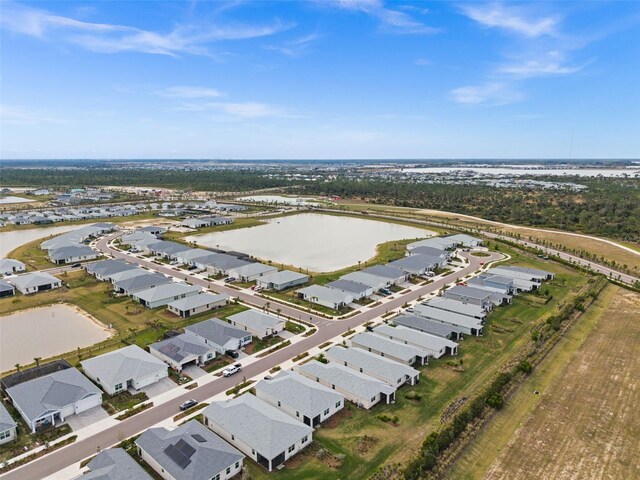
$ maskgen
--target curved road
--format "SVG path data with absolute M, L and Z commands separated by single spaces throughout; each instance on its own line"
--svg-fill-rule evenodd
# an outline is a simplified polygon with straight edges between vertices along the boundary
M 221 377 L 214 381 L 196 388 L 170 401 L 151 408 L 125 420 L 90 437 L 62 448 L 11 471 L 0 477 L 7 480 L 20 480 L 41 479 L 71 465 L 95 454 L 98 448 L 104 449 L 116 444 L 149 428 L 158 423 L 179 413 L 179 404 L 191 398 L 201 402 L 234 386 L 238 380 L 232 377 Z M 387 312 L 399 308 L 404 304 L 435 291 L 459 278 L 478 270 L 484 262 L 490 262 L 503 258 L 500 254 L 492 253 L 490 257 L 475 257 L 462 253 L 470 262 L 465 268 L 383 304 L 344 320 L 331 320 L 307 313 L 271 300 L 267 300 L 216 284 L 214 288 L 256 305 L 260 306 L 267 302 L 278 305 L 283 313 L 297 319 L 299 315 L 317 326 L 316 333 L 292 345 L 277 351 L 243 368 L 243 376 L 249 378 L 266 373 L 270 369 L 339 335 Z M 112 249 L 108 243 L 114 236 L 99 240 L 96 247 L 105 253 L 175 276 L 176 270 Z M 207 287 L 209 282 L 186 274 L 190 282 Z

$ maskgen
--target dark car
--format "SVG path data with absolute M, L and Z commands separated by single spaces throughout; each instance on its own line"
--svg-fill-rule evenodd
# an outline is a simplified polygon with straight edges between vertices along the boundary
M 73 268 L 80 268 L 81 266 L 81 264 L 79 263 L 75 263 L 77 264 L 74 264 L 70 267 Z
M 195 400 L 191 399 L 192 400 L 188 400 L 181 404 L 179 408 L 180 408 L 181 411 L 184 411 L 197 405 L 199 403 Z
M 232 350 L 226 350 L 225 353 L 227 355 L 230 357 L 235 359 L 239 357 L 239 355 L 236 351 Z

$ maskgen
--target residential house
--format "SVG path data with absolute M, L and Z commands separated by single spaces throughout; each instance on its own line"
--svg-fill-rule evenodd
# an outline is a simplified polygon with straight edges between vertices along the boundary
M 283 411 L 292 417 L 310 427 L 315 427 L 339 411 L 344 407 L 344 396 L 335 391 L 292 371 L 285 370 L 279 372 L 273 377 L 268 376 L 258 382 L 254 388 L 258 398 Z
M 435 248 L 441 250 L 453 250 L 457 246 L 457 242 L 454 240 L 449 240 L 448 237 L 432 237 L 427 239 L 414 242 L 407 245 L 407 250 L 413 250 L 414 248 L 421 247 L 425 246 Z
M 390 267 L 399 269 L 411 275 L 423 275 L 427 272 L 432 271 L 443 265 L 443 259 L 439 257 L 424 255 L 412 255 L 386 264 Z
M 144 274 L 132 276 L 121 280 L 114 281 L 113 284 L 114 290 L 119 293 L 128 295 L 162 285 L 169 284 L 172 282 L 170 278 L 158 272 L 145 271 Z
M 139 456 L 162 478 L 168 480 L 227 480 L 240 474 L 243 464 L 244 455 L 197 421 L 192 420 L 171 430 L 161 427 L 148 429 L 135 440 Z
M 359 348 L 407 365 L 412 365 L 414 364 L 423 365 L 427 363 L 430 352 L 418 347 L 393 340 L 368 332 L 364 332 L 355 335 L 351 340 L 351 344 L 355 347 Z
M 462 330 L 453 325 L 443 323 L 424 317 L 417 315 L 400 315 L 390 319 L 394 324 L 410 328 L 419 332 L 427 333 L 456 341 L 462 339 Z
M 90 470 L 74 480 L 153 480 L 151 476 L 122 448 L 111 448 L 102 451 L 92 458 L 86 467 Z
M 193 248 L 195 249 L 184 250 L 177 253 L 171 256 L 171 259 L 176 261 L 182 264 L 191 265 L 189 266 L 195 265 L 194 260 L 203 257 L 213 254 L 211 251 L 199 248 Z
M 81 365 L 85 375 L 101 386 L 107 394 L 114 395 L 131 388 L 138 390 L 155 383 L 168 376 L 166 364 L 136 345 L 129 346 L 82 361 Z
M 233 326 L 239 329 L 244 330 L 261 339 L 273 335 L 277 335 L 283 331 L 286 323 L 285 319 L 253 309 L 249 309 L 233 315 L 229 316 L 228 319 Z
M 420 332 L 401 326 L 380 325 L 374 329 L 374 333 L 393 340 L 409 345 L 413 345 L 430 353 L 435 358 L 440 358 L 446 354 L 453 355 L 457 355 L 457 350 L 458 344 L 448 339 L 438 336 L 432 335 L 428 333 Z
M 309 276 L 304 274 L 287 270 L 283 270 L 281 271 L 264 275 L 256 280 L 256 285 L 261 288 L 271 290 L 281 291 L 292 287 L 302 285 L 308 282 Z
M 441 266 L 447 264 L 451 257 L 451 252 L 437 248 L 426 246 L 420 246 L 406 251 L 406 256 L 419 255 L 425 255 L 440 258 L 442 262 Z
M 296 371 L 304 376 L 344 395 L 346 399 L 365 409 L 369 409 L 380 402 L 388 404 L 395 400 L 395 388 L 382 381 L 339 364 L 331 362 L 326 364 L 313 360 L 296 367 Z
M 340 364 L 364 374 L 382 381 L 393 387 L 398 388 L 406 383 L 413 385 L 418 383 L 420 372 L 412 367 L 375 354 L 359 348 L 346 348 L 340 345 L 336 345 L 331 347 L 326 353 L 326 358 L 333 362 Z
M 487 311 L 491 310 L 493 306 L 490 293 L 485 290 L 473 287 L 456 285 L 444 291 L 443 297 L 462 302 L 480 306 Z
M 230 297 L 226 294 L 213 294 L 205 292 L 200 294 L 186 297 L 172 302 L 167 305 L 169 311 L 184 318 L 185 318 L 218 308 L 222 307 L 228 304 Z
M 68 368 L 47 375 L 20 383 L 5 390 L 13 405 L 23 418 L 33 433 L 47 427 L 63 423 L 67 417 L 100 406 L 102 402 L 102 391 L 75 368 Z
M 396 268 L 391 267 L 387 265 L 375 265 L 361 270 L 361 272 L 374 275 L 380 277 L 388 279 L 387 286 L 394 284 L 399 284 L 407 281 L 408 276 L 405 272 L 401 271 Z
M 546 280 L 554 279 L 555 273 L 539 269 L 517 266 L 499 266 L 492 269 L 494 273 L 522 279 L 540 283 Z
M 144 226 L 146 227 L 139 228 L 138 231 L 144 233 L 150 234 L 158 238 L 162 236 L 166 231 L 167 233 L 167 228 L 159 226 Z
M 353 296 L 324 286 L 316 285 L 312 285 L 301 289 L 296 292 L 299 297 L 309 302 L 314 303 L 337 310 L 347 306 L 349 304 L 354 300 Z
M 19 291 L 24 294 L 31 294 L 43 291 L 59 288 L 62 286 L 62 282 L 51 274 L 44 272 L 33 272 L 11 277 L 8 281 Z
M 83 266 L 86 272 L 95 276 L 95 278 L 101 281 L 106 281 L 110 275 L 124 271 L 134 270 L 138 268 L 137 265 L 130 263 L 120 259 L 108 259 L 86 264 Z
M 459 301 L 443 297 L 435 297 L 422 303 L 427 306 L 460 314 L 476 318 L 484 321 L 486 317 L 487 313 L 481 306 L 467 303 L 463 303 Z M 420 305 L 416 305 L 413 309 L 417 312 L 421 307 Z
M 219 353 L 223 354 L 228 350 L 238 350 L 252 342 L 252 335 L 246 331 L 232 326 L 227 322 L 214 318 L 185 327 L 185 334 L 196 338 L 202 341 L 207 345 L 212 347 Z
M 226 271 L 228 276 L 239 280 L 243 282 L 247 282 L 254 281 L 263 276 L 277 272 L 277 268 L 256 262 L 254 263 L 249 263 L 238 267 L 230 268 Z
M 227 275 L 230 270 L 247 265 L 251 263 L 240 259 L 234 256 L 222 253 L 218 253 L 211 257 L 206 257 L 206 261 L 207 265 L 206 268 L 209 273 L 216 275 L 222 274 Z
M 446 310 L 441 309 L 422 304 L 413 308 L 416 314 L 439 322 L 455 326 L 465 334 L 479 336 L 483 334 L 483 325 L 484 321 L 481 319 Z
M 365 285 L 372 289 L 374 292 L 382 288 L 388 287 L 392 284 L 392 280 L 387 277 L 383 277 L 373 274 L 362 271 L 356 271 L 343 275 L 340 280 L 348 281 L 357 283 Z
M 212 402 L 203 412 L 205 425 L 266 469 L 272 471 L 311 443 L 314 429 L 296 420 L 277 408 L 251 394 L 246 394 L 234 399 L 223 402 L 217 401 Z
M 22 262 L 17 260 L 6 258 L 2 258 L 4 259 L 0 259 L 0 275 L 13 275 L 17 273 L 24 272 L 25 270 L 25 264 Z
M 91 248 L 87 246 L 75 245 L 70 246 L 61 247 L 49 250 L 48 257 L 54 263 L 59 264 L 72 263 L 97 259 L 99 254 Z
M 0 445 L 13 441 L 17 436 L 17 425 L 16 421 L 12 418 L 8 411 L 2 402 L 0 400 Z
M 1 279 L 0 280 L 0 298 L 5 297 L 11 296 L 15 295 L 15 287 L 6 281 Z
M 471 286 L 480 288 L 484 287 L 489 290 L 509 295 L 513 295 L 516 291 L 513 279 L 505 276 L 486 274 L 481 274 L 476 277 L 472 278 L 467 281 L 467 284 Z
M 455 234 L 453 235 L 449 235 L 443 238 L 446 240 L 456 243 L 456 246 L 473 247 L 481 246 L 483 243 L 482 239 L 465 234 Z
M 326 287 L 334 289 L 351 296 L 356 300 L 360 300 L 369 297 L 375 293 L 375 289 L 367 285 L 349 280 L 340 279 L 326 284 Z
M 201 292 L 201 287 L 197 286 L 180 283 L 168 283 L 137 291 L 131 294 L 132 299 L 138 302 L 148 308 L 152 309 L 167 305 L 177 300 L 197 295 Z
M 201 340 L 193 336 L 184 334 L 181 334 L 149 345 L 149 352 L 167 364 L 176 371 L 180 372 L 186 367 L 192 365 L 201 366 L 216 357 L 216 350 L 214 346 L 206 344 Z

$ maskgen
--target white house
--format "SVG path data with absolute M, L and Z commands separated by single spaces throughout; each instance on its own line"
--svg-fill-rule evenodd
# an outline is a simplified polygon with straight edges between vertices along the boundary
M 261 339 L 272 335 L 276 335 L 283 331 L 286 323 L 285 319 L 272 315 L 252 309 L 251 309 L 229 316 L 228 319 L 233 326 L 246 331 Z
M 401 326 L 394 327 L 387 325 L 381 325 L 373 329 L 374 333 L 382 336 L 408 345 L 412 345 L 422 349 L 430 353 L 435 358 L 440 358 L 446 354 L 452 355 L 456 355 L 458 344 L 446 338 L 429 334 L 424 332 L 420 332 Z
M 256 279 L 256 285 L 261 288 L 271 290 L 271 289 L 279 291 L 296 286 L 302 285 L 308 282 L 309 276 L 304 274 L 287 270 L 283 270 L 281 271 L 264 275 L 261 277 Z
M 53 289 L 62 287 L 62 282 L 54 276 L 44 272 L 34 272 L 32 273 L 28 273 L 13 277 L 8 280 L 17 290 L 24 294 L 30 294 Z
M 155 286 L 151 288 L 134 292 L 131 295 L 132 299 L 151 309 L 167 305 L 172 302 L 192 296 L 198 295 L 201 291 L 201 287 L 179 283 L 166 283 L 166 284 Z
M 11 416 L 7 410 L 2 402 L 0 402 L 0 444 L 4 444 L 12 441 L 16 438 L 17 434 L 17 424 Z
M 0 259 L 0 275 L 11 275 L 25 271 L 25 264 L 17 260 L 5 258 Z
M 212 347 L 219 353 L 223 354 L 228 350 L 237 350 L 252 342 L 252 335 L 246 331 L 233 326 L 227 322 L 216 318 L 212 318 L 207 320 L 185 327 L 185 335 L 193 337 Z
M 240 280 L 244 282 L 248 282 L 256 280 L 262 276 L 272 274 L 277 272 L 277 268 L 260 263 L 249 263 L 237 267 L 231 268 L 227 270 L 227 275 Z
M 317 285 L 312 285 L 301 289 L 296 292 L 299 297 L 311 303 L 315 303 L 321 305 L 337 310 L 346 306 L 354 300 L 353 296 L 343 292 L 323 286 Z
M 99 254 L 90 247 L 81 245 L 71 245 L 69 246 L 65 246 L 58 248 L 50 249 L 48 255 L 49 259 L 54 263 L 59 264 L 71 263 L 97 259 Z
M 215 347 L 204 343 L 204 341 L 190 335 L 182 334 L 149 345 L 149 352 L 167 364 L 176 371 L 181 371 L 186 367 L 192 365 L 202 366 L 207 362 L 214 359 L 217 353 Z
M 136 345 L 131 345 L 81 362 L 84 373 L 91 379 L 102 387 L 107 394 L 114 395 L 131 388 L 138 390 L 155 383 L 168 376 L 167 367 L 165 363 L 142 349 Z
M 364 332 L 355 335 L 351 340 L 353 346 L 362 349 L 407 365 L 419 364 L 423 364 L 427 363 L 430 352 L 415 346 L 406 344 L 368 332 Z
M 184 318 L 185 318 L 218 308 L 222 307 L 228 304 L 230 297 L 226 294 L 213 294 L 205 292 L 200 294 L 186 297 L 172 302 L 167 305 L 169 311 Z

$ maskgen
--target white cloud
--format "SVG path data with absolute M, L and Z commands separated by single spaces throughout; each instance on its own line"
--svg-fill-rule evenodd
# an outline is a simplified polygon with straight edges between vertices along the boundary
M 62 124 L 66 123 L 64 119 L 54 116 L 47 112 L 29 107 L 17 105 L 8 105 L 4 104 L 0 106 L 0 122 L 4 124 L 19 125 L 55 124 Z
M 396 33 L 419 34 L 429 34 L 436 33 L 438 29 L 428 26 L 421 22 L 416 20 L 408 14 L 400 11 L 387 8 L 381 0 L 334 0 L 330 3 L 343 10 L 362 12 L 379 20 L 383 29 L 390 32 Z
M 292 57 L 298 57 L 305 53 L 312 44 L 320 38 L 320 35 L 316 33 L 312 33 L 307 35 L 297 38 L 280 45 L 268 45 L 264 47 L 265 49 L 278 52 L 284 55 Z
M 564 64 L 565 59 L 563 54 L 557 51 L 551 51 L 539 58 L 535 59 L 530 59 L 521 63 L 504 65 L 497 70 L 501 73 L 512 75 L 521 78 L 527 78 L 543 76 L 568 75 L 580 71 L 585 65 L 575 66 L 568 66 Z
M 429 59 L 423 58 L 416 58 L 413 63 L 418 66 L 430 66 L 433 64 Z
M 239 40 L 270 36 L 292 27 L 279 21 L 263 26 L 241 25 L 227 25 L 223 26 L 210 24 L 194 25 L 178 25 L 166 34 L 123 25 L 84 22 L 67 17 L 56 15 L 43 10 L 5 2 L 0 20 L 2 27 L 8 31 L 44 39 L 50 39 L 55 36 L 60 40 L 72 43 L 88 50 L 102 53 L 137 52 L 175 56 L 180 54 L 211 55 L 206 45 L 213 42 L 224 40 Z
M 177 107 L 177 110 L 186 111 L 216 111 L 234 117 L 249 119 L 263 118 L 268 117 L 286 117 L 291 116 L 287 110 L 279 106 L 256 102 L 207 102 L 203 103 L 196 103 L 184 104 Z
M 222 96 L 222 93 L 215 89 L 203 87 L 185 86 L 174 86 L 155 92 L 155 94 L 163 97 L 188 99 L 201 98 L 209 98 Z
M 491 105 L 495 106 L 508 104 L 517 102 L 524 99 L 524 95 L 515 89 L 513 85 L 502 82 L 490 82 L 485 84 L 480 85 L 459 87 L 451 91 L 451 95 L 454 101 L 461 104 L 470 105 Z
M 461 7 L 462 12 L 467 16 L 486 27 L 493 28 L 499 28 L 529 37 L 538 37 L 544 35 L 554 35 L 560 20 L 557 16 L 546 16 L 536 19 L 526 18 L 524 11 L 520 8 L 512 6 L 508 7 L 498 4 L 490 4 L 478 5 L 474 4 Z

